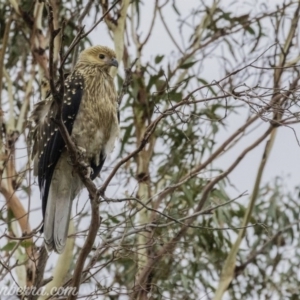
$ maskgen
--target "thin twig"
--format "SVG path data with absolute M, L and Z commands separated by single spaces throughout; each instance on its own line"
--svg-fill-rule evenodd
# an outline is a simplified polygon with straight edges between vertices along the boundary
M 123 81 L 122 88 L 119 94 L 117 101 L 119 105 L 120 105 L 124 96 L 127 92 L 130 85 L 132 81 L 132 69 L 136 62 L 137 62 L 138 58 L 136 58 L 133 62 L 129 68 L 125 68 L 125 80 Z
M 10 13 L 10 16 L 5 26 L 4 34 L 2 38 L 2 47 L 0 53 L 0 109 L 2 106 L 1 97 L 2 93 L 3 77 L 4 59 L 7 46 L 8 42 L 9 35 L 11 23 L 12 23 L 13 15 L 14 14 Z M 1 127 L 0 130 L 1 132 Z

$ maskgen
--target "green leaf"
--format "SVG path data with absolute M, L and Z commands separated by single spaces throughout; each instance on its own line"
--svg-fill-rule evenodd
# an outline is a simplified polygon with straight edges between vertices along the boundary
M 21 246 L 24 248 L 28 248 L 33 245 L 32 241 L 28 240 L 24 240 L 21 242 Z
M 206 80 L 202 78 L 198 78 L 198 81 L 205 85 L 209 85 L 209 84 Z M 212 92 L 215 97 L 217 94 L 214 90 L 213 87 L 209 86 L 206 87 Z
M 182 69 L 187 69 L 191 67 L 196 63 L 198 62 L 196 61 L 191 62 L 185 63 L 178 68 Z
M 177 14 L 178 15 L 180 16 L 181 15 L 177 7 L 176 6 L 175 1 L 173 0 L 172 6 L 174 10 Z
M 107 214 L 109 219 L 112 223 L 117 224 L 120 222 L 116 217 L 109 214 Z
M 158 64 L 163 60 L 164 56 L 165 55 L 157 55 L 155 58 L 155 64 Z
M 18 242 L 12 241 L 10 242 L 8 242 L 5 246 L 0 249 L 3 251 L 9 251 L 13 250 L 15 246 L 17 243 Z
M 232 19 L 231 16 L 231 12 L 226 12 L 228 13 L 223 13 L 223 15 L 221 17 L 226 20 L 229 21 L 233 20 Z
M 224 37 L 224 41 L 228 46 L 228 48 L 234 58 L 235 58 L 235 53 L 231 43 L 225 38 Z
M 117 81 L 119 89 L 121 89 L 122 85 L 123 85 L 123 79 L 118 73 L 117 75 Z
M 256 41 L 253 47 L 250 51 L 250 53 L 254 52 L 254 51 L 257 47 L 260 41 L 261 37 L 264 37 L 265 35 L 263 31 L 263 29 L 260 22 L 258 21 L 257 23 L 259 31 L 258 32 L 257 36 Z
M 183 97 L 182 94 L 183 93 L 178 93 L 172 92 L 171 94 L 170 92 L 170 97 L 173 101 L 177 102 L 181 101 Z
M 183 188 L 184 196 L 186 197 L 184 197 L 186 201 L 187 201 L 190 206 L 192 206 L 194 202 L 193 194 L 192 190 L 188 187 L 189 186 L 183 185 L 182 190 Z
M 165 80 L 160 80 L 160 79 L 155 82 L 156 90 L 159 92 L 163 90 L 166 86 L 166 84 Z
M 120 156 L 123 152 L 124 148 L 128 141 L 128 140 L 130 137 L 133 126 L 133 124 L 132 124 L 128 126 L 127 127 L 124 134 L 122 141 L 120 152 Z
M 181 274 L 181 278 L 183 285 L 186 290 L 188 289 L 187 277 L 183 274 Z
M 249 26 L 248 26 L 244 29 L 247 31 L 252 35 L 255 35 L 255 31 Z

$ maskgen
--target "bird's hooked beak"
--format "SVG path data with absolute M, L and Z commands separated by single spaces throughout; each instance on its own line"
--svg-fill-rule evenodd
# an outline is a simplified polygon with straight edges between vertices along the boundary
M 110 62 L 110 65 L 115 67 L 118 68 L 118 61 L 114 58 L 112 58 Z

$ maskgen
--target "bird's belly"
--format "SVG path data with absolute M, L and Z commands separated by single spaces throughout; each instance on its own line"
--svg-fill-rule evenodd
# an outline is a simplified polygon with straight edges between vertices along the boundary
M 100 153 L 101 151 L 104 147 L 105 143 L 103 130 L 99 129 L 93 129 L 82 126 L 78 125 L 80 126 L 74 126 L 71 136 L 77 147 L 83 148 L 85 151 L 85 156 L 88 161 L 96 159 L 95 163 L 97 164 L 97 159 L 99 159 Z
M 119 133 L 119 129 L 117 115 L 117 108 L 116 103 L 112 103 L 110 100 L 110 95 L 101 90 L 98 90 L 94 94 L 86 93 L 84 100 L 86 100 L 81 102 L 79 110 L 73 125 L 72 138 L 77 146 L 85 149 L 85 156 L 90 164 L 91 160 L 97 165 L 99 165 L 100 155 L 101 151 L 105 156 L 113 150 L 116 139 Z M 98 95 L 103 95 L 100 99 Z M 87 86 L 87 90 L 90 90 Z
M 109 130 L 105 132 L 102 128 L 96 127 L 94 123 L 86 120 L 83 122 L 77 119 L 74 123 L 74 125 L 71 136 L 77 147 L 83 148 L 85 151 L 85 157 L 88 164 L 92 161 L 99 166 L 100 154 L 102 150 L 106 156 L 107 155 L 112 152 L 116 141 L 119 135 L 119 127 L 117 121 L 112 122 Z
M 88 145 L 89 150 L 90 158 L 94 158 L 96 155 L 98 159 L 100 154 L 100 153 L 103 148 L 105 144 L 104 134 L 102 130 L 100 129 L 99 129 L 94 132 L 93 137 L 89 142 L 89 147 Z

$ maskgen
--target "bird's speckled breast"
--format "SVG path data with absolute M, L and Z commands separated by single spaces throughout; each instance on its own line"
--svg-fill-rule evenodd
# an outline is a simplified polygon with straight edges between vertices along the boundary
M 117 114 L 118 107 L 117 100 L 117 93 L 116 93 L 112 77 L 105 72 L 93 70 L 84 74 L 84 89 L 83 96 L 78 113 L 76 117 L 71 135 L 77 146 L 84 148 L 86 151 L 86 156 L 88 160 L 93 159 L 97 166 L 99 163 L 99 159 L 100 153 L 103 149 L 107 155 L 113 150 L 115 142 L 119 135 L 119 128 Z

